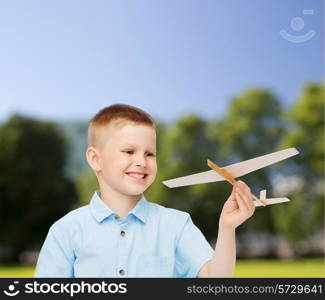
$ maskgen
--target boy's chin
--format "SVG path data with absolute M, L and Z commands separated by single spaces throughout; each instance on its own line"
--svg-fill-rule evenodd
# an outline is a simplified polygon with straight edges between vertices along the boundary
M 140 189 L 138 190 L 130 190 L 126 192 L 126 195 L 134 197 L 132 196 L 138 196 L 142 195 L 145 190 L 144 189 Z
M 129 187 L 124 190 L 126 195 L 133 196 L 138 196 L 143 194 L 148 187 L 146 186 L 141 186 L 143 187 L 137 186 L 127 186 Z

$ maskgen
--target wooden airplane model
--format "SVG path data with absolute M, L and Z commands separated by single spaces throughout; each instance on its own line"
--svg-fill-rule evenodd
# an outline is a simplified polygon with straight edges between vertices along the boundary
M 244 161 L 221 168 L 211 161 L 207 161 L 208 165 L 212 170 L 191 175 L 163 181 L 162 183 L 171 188 L 212 182 L 222 181 L 226 180 L 233 185 L 236 183 L 235 178 L 242 176 L 254 171 L 265 167 L 295 155 L 299 153 L 296 148 L 290 148 L 283 150 Z M 265 206 L 267 205 L 281 203 L 291 201 L 287 198 L 266 198 L 266 190 L 261 190 L 259 198 L 253 195 L 255 206 Z

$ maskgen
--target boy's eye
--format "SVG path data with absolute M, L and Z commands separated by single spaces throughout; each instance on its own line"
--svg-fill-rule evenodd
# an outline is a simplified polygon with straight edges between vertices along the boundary
M 155 156 L 155 154 L 153 153 L 146 153 L 146 156 Z
M 133 150 L 123 150 L 125 151 L 121 151 L 126 153 L 129 154 L 133 154 L 134 153 Z
M 132 155 L 130 154 L 134 154 L 134 151 L 132 150 L 123 150 L 122 152 Z M 152 157 L 156 156 L 154 153 L 148 152 L 144 154 L 146 155 L 144 156 L 152 156 Z

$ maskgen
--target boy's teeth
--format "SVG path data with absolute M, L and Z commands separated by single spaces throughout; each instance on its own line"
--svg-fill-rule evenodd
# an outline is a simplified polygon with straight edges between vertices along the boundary
M 143 178 L 145 175 L 144 174 L 140 174 L 128 173 L 128 175 L 136 178 Z

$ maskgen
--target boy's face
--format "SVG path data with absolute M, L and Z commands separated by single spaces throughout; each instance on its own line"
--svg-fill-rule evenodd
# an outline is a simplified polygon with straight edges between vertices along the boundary
M 129 196 L 134 196 L 142 194 L 150 185 L 154 181 L 157 172 L 156 157 L 156 134 L 155 129 L 147 125 L 131 123 L 123 123 L 118 126 L 114 123 L 105 127 L 101 135 L 102 143 L 98 150 L 99 154 L 99 170 L 98 174 L 103 182 L 108 188 L 113 190 L 118 193 Z

